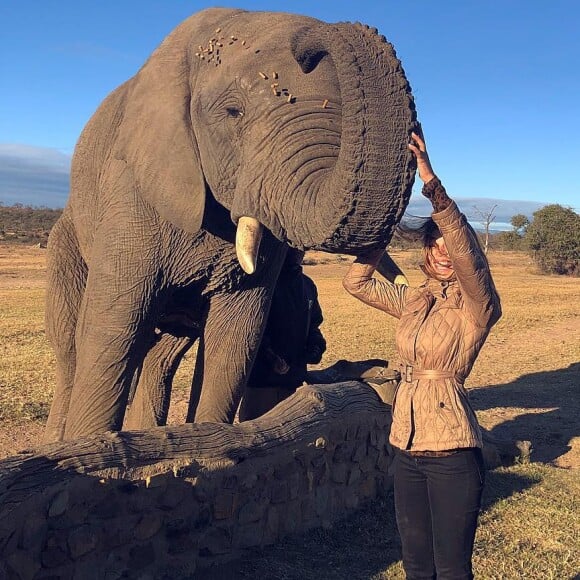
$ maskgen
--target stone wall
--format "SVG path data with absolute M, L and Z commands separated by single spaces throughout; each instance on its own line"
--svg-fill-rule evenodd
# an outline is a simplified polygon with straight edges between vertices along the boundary
M 288 535 L 301 533 L 314 527 L 328 526 L 352 512 L 362 503 L 386 492 L 390 488 L 389 469 L 392 453 L 387 441 L 391 408 L 383 404 L 373 390 L 363 383 L 350 382 L 324 386 L 304 387 L 263 418 L 238 425 L 202 424 L 118 433 L 40 448 L 0 462 L 0 578 L 24 580 L 49 579 L 100 580 L 106 578 L 171 579 L 188 578 L 204 568 L 238 556 L 245 547 L 269 545 Z

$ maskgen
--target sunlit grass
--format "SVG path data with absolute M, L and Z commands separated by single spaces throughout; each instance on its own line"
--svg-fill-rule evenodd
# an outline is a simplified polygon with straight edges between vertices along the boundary
M 0 291 L 0 334 L 2 357 L 0 357 L 0 419 L 39 420 L 46 419 L 55 381 L 55 365 L 54 356 L 47 342 L 44 329 L 44 289 L 16 289 Z

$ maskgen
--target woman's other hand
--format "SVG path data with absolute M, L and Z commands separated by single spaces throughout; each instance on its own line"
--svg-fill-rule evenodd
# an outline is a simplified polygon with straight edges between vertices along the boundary
M 412 142 L 408 144 L 408 148 L 414 153 L 417 161 L 417 167 L 420 179 L 421 179 L 425 185 L 435 177 L 436 177 L 431 165 L 426 149 L 425 141 L 416 133 L 412 132 L 411 134 Z

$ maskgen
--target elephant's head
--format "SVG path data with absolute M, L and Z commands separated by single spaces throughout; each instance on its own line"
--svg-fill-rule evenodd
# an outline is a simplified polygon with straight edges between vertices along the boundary
M 252 272 L 262 224 L 277 238 L 299 249 L 313 248 L 355 254 L 369 248 L 386 245 L 407 204 L 414 178 L 415 162 L 406 146 L 416 125 L 415 109 L 407 80 L 391 45 L 376 30 L 360 24 L 327 24 L 311 18 L 287 14 L 210 9 L 194 15 L 174 30 L 131 81 L 116 149 L 133 167 L 141 194 L 156 207 L 163 218 L 192 233 L 201 227 L 205 197 L 209 189 L 216 200 L 230 211 L 233 222 L 238 224 L 239 258 L 245 271 Z

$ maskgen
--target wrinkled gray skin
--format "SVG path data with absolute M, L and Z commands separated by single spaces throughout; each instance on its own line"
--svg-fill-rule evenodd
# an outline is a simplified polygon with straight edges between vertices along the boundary
M 139 376 L 135 377 L 135 390 L 122 427 L 126 430 L 137 430 L 166 425 L 169 412 L 174 376 L 184 356 L 194 344 L 199 335 L 199 325 L 194 318 L 196 312 L 188 312 L 185 307 L 180 309 L 176 308 L 170 315 L 162 318 L 157 329 L 154 343 L 146 355 Z M 387 279 L 392 281 L 397 275 L 405 275 L 385 251 L 377 267 L 377 271 Z M 193 422 L 202 384 L 198 380 L 193 383 L 185 422 Z M 292 312 L 286 311 L 283 316 L 292 316 Z M 271 321 L 272 312 L 270 311 L 267 321 Z M 279 322 L 274 326 L 281 327 Z M 281 284 L 279 278 L 277 284 Z
M 195 311 L 190 312 L 184 307 L 172 312 L 170 316 L 162 318 L 156 331 L 155 341 L 146 355 L 138 377 L 135 377 L 135 389 L 122 427 L 126 430 L 146 429 L 166 425 L 169 409 L 174 376 L 181 361 L 199 336 L 199 326 L 195 318 Z M 201 384 L 199 380 L 193 382 L 189 403 L 186 422 L 193 422 L 200 394 Z M 280 328 L 285 320 L 294 316 L 304 316 L 299 312 L 289 312 L 293 305 L 289 304 L 282 316 L 274 326 Z M 273 314 L 271 310 L 266 320 L 271 324 Z M 299 258 L 293 258 L 293 263 L 302 259 L 302 252 Z M 278 278 L 277 284 L 281 283 L 282 278 Z M 295 275 L 302 276 L 302 270 Z
M 387 244 L 408 202 L 416 167 L 406 145 L 417 123 L 410 89 L 391 46 L 371 28 L 350 24 L 328 24 L 302 16 L 211 8 L 190 17 L 169 35 L 137 74 L 106 98 L 83 131 L 73 157 L 70 199 L 49 240 L 47 334 L 57 354 L 57 386 L 45 434 L 47 442 L 121 429 L 131 383 L 139 368 L 149 369 L 146 357 L 155 354 L 155 328 L 176 310 L 190 312 L 201 337 L 194 380 L 202 387 L 195 421 L 231 422 L 259 343 L 272 293 L 288 244 L 299 249 L 313 248 L 353 254 Z M 255 273 L 248 275 L 239 267 L 235 248 L 236 224 L 241 216 L 256 218 L 264 227 Z M 202 52 L 214 38 L 212 55 Z M 174 360 L 163 353 L 160 362 Z

